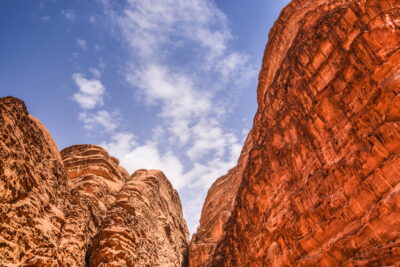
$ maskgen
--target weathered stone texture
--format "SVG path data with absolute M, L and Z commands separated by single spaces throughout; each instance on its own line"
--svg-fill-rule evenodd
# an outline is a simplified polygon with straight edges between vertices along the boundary
M 189 246 L 189 267 L 202 267 L 213 254 L 217 244 L 223 237 L 225 233 L 224 228 L 234 206 L 236 195 L 243 175 L 243 171 L 248 159 L 248 154 L 253 144 L 251 139 L 252 135 L 249 134 L 241 153 L 237 166 L 231 169 L 228 174 L 221 177 L 216 180 L 209 190 L 204 204 L 202 210 L 200 224 L 196 232 L 193 236 Z
M 208 261 L 208 266 L 393 266 L 400 262 L 400 53 L 400 2 L 393 0 L 351 0 L 343 1 L 295 0 L 285 8 L 270 34 L 259 79 L 258 96 L 259 107 L 255 117 L 252 133 L 253 145 L 249 153 L 249 158 L 244 169 L 233 212 L 225 228 L 226 235 L 219 243 L 212 259 Z
M 161 171 L 155 170 L 137 170 L 125 184 L 116 196 L 116 200 L 110 208 L 98 234 L 90 250 L 90 266 L 185 266 L 187 245 L 189 236 L 186 224 L 182 216 L 182 209 L 178 194 Z
M 65 218 L 63 210 L 69 197 L 67 191 L 67 182 L 62 161 L 54 142 L 44 127 L 35 119 L 29 115 L 23 101 L 10 97 L 0 98 L 0 266 L 50 266 L 58 264 L 58 243 Z
M 164 175 L 159 171 L 139 171 L 131 176 L 119 165 L 119 161 L 108 154 L 103 148 L 92 145 L 77 145 L 64 149 L 60 154 L 51 136 L 40 122 L 29 115 L 23 102 L 14 97 L 0 98 L 0 266 L 183 266 L 186 262 L 186 252 L 188 240 L 188 230 L 182 215 L 182 208 L 178 194 Z
M 66 222 L 61 235 L 60 248 L 60 255 L 64 264 L 69 265 L 79 265 L 83 266 L 88 259 L 88 250 L 93 238 L 97 233 L 100 226 L 108 210 L 115 201 L 115 197 L 129 175 L 123 168 L 119 166 L 119 161 L 108 154 L 103 148 L 92 145 L 76 145 L 63 149 L 61 152 L 71 193 L 70 204 L 65 209 Z

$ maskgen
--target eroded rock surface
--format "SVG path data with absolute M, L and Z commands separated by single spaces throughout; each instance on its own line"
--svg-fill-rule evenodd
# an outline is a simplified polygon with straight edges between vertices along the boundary
M 182 209 L 178 194 L 161 171 L 155 170 L 137 170 L 125 184 L 116 196 L 116 200 L 110 208 L 98 234 L 90 250 L 90 266 L 186 266 L 186 252 L 189 235 L 186 224 L 182 216 Z
M 66 176 L 62 161 L 54 142 L 44 127 L 35 119 L 29 115 L 23 102 L 14 97 L 0 98 L 0 266 L 56 266 L 59 262 L 58 254 L 60 237 L 65 220 L 64 210 L 69 198 Z
M 325 0 L 294 0 L 282 13 L 270 34 L 259 79 L 258 96 L 258 109 L 251 134 L 253 142 L 243 174 L 232 215 L 227 223 L 225 237 L 220 241 L 212 258 L 208 262 L 208 266 L 394 266 L 400 262 L 400 41 L 400 2 L 393 0 L 349 0 L 345 1 Z
M 131 176 L 119 164 L 118 160 L 109 155 L 103 148 L 92 145 L 77 145 L 64 149 L 60 154 L 51 136 L 40 122 L 29 115 L 23 102 L 14 97 L 0 98 L 0 266 L 183 266 L 186 261 L 186 253 L 188 238 L 188 231 L 183 217 L 179 197 L 165 176 L 159 171 L 139 171 Z
M 88 261 L 88 250 L 93 238 L 97 233 L 100 226 L 105 217 L 107 211 L 115 201 L 115 197 L 121 188 L 125 181 L 129 176 L 126 170 L 119 166 L 119 161 L 115 158 L 109 155 L 103 148 L 92 145 L 75 145 L 61 150 L 61 154 L 64 164 L 71 194 L 70 204 L 65 209 L 65 219 L 66 221 L 61 234 L 60 249 L 60 253 L 62 257 L 62 262 L 67 265 L 81 265 Z

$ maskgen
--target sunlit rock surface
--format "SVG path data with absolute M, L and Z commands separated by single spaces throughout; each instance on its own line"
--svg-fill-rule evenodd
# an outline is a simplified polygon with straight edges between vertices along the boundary
M 128 180 L 116 196 L 116 200 L 110 208 L 98 234 L 94 241 L 90 250 L 90 266 L 186 266 L 186 254 L 189 235 L 186 224 L 182 216 L 182 209 L 178 194 L 161 171 L 155 170 L 138 170 Z
M 208 266 L 396 266 L 400 261 L 400 65 L 400 2 L 393 0 L 349 0 L 345 1 L 323 0 L 294 0 L 283 12 L 270 33 L 259 79 L 258 96 L 258 109 L 251 134 L 253 142 L 243 173 L 232 214 L 225 228 L 224 238 L 220 241 L 213 256 L 208 260 Z
M 187 260 L 188 230 L 182 215 L 181 203 L 178 195 L 162 172 L 141 170 L 131 176 L 119 164 L 118 160 L 109 155 L 103 148 L 92 145 L 77 145 L 64 149 L 60 154 L 51 136 L 40 122 L 29 115 L 23 102 L 15 97 L 0 98 L 0 266 L 184 266 Z
M 59 241 L 65 220 L 64 210 L 70 198 L 64 167 L 56 145 L 47 130 L 35 119 L 29 115 L 23 102 L 13 97 L 0 98 L 0 266 L 56 266 L 58 262 Z
M 105 217 L 108 210 L 115 201 L 115 197 L 129 175 L 119 164 L 118 160 L 110 156 L 103 148 L 92 145 L 74 145 L 61 151 L 61 155 L 63 160 L 71 193 L 70 205 L 66 207 L 65 212 L 66 222 L 61 234 L 60 249 L 63 263 L 72 265 L 77 264 L 82 264 L 88 260 L 88 250 L 93 238 L 97 233 Z

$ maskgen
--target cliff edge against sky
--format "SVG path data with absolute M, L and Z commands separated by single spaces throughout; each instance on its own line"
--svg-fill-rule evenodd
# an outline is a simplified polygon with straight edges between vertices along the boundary
M 162 172 L 157 170 L 140 170 L 131 175 L 119 165 L 119 161 L 108 154 L 103 148 L 92 145 L 76 145 L 65 149 L 59 153 L 54 141 L 43 125 L 28 114 L 25 104 L 18 99 L 11 97 L 0 98 L 0 266 L 180 266 L 186 264 L 187 246 L 189 235 L 185 220 L 183 219 L 181 203 L 178 195 Z

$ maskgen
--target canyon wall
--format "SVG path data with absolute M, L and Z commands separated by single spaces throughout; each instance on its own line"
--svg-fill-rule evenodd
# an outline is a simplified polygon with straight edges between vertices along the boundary
M 70 198 L 64 167 L 56 145 L 47 131 L 38 121 L 29 115 L 23 102 L 13 97 L 0 98 L 0 266 L 56 266 L 58 262 L 59 241 L 64 223 L 65 217 L 64 210 Z
M 240 179 L 229 174 L 227 178 L 240 182 L 231 216 L 224 227 L 224 232 L 213 254 L 207 261 L 207 266 L 393 266 L 400 261 L 400 34 L 400 2 L 395 0 L 293 0 L 283 11 L 270 33 L 259 78 L 258 95 L 258 108 L 251 133 L 252 143 Z M 218 217 L 203 208 L 202 220 L 210 220 L 207 216 Z M 212 196 L 215 185 L 210 190 L 209 197 L 223 199 L 224 195 Z M 192 259 L 197 260 L 195 253 Z
M 40 122 L 28 114 L 25 104 L 16 98 L 6 97 L 0 100 L 0 266 L 167 266 L 184 266 L 186 262 L 186 252 L 188 240 L 188 230 L 182 215 L 181 203 L 178 195 L 162 172 L 154 170 L 141 170 L 131 175 L 119 165 L 119 161 L 102 148 L 94 145 L 77 145 L 66 148 L 60 154 L 50 134 Z

